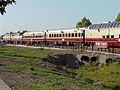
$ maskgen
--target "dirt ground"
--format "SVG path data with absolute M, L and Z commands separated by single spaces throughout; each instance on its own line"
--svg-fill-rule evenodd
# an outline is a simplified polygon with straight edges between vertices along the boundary
M 14 88 L 17 88 L 17 90 L 28 90 L 28 88 L 24 88 L 26 87 L 22 85 L 26 85 L 32 83 L 30 82 L 37 81 L 41 81 L 39 82 L 44 81 L 45 78 L 42 77 L 38 75 L 33 75 L 29 73 L 28 72 L 23 70 L 24 71 L 18 72 L 12 72 L 8 70 L 8 71 L 4 69 L 0 68 L 0 78 L 10 87 L 14 90 Z M 14 59 L 2 58 L 0 58 L 0 63 L 11 64 L 15 64 L 13 65 L 20 64 L 21 64 L 21 62 Z M 2 65 L 3 64 L 0 65 L 1 67 Z M 22 86 L 24 87 L 21 87 Z
M 13 70 L 13 72 L 7 69 L 3 68 L 1 68 L 3 66 L 8 64 L 13 65 L 20 65 L 24 64 L 20 61 L 16 59 L 6 58 L 0 58 L 0 80 L 1 79 L 13 90 L 34 90 L 30 87 L 26 85 L 29 85 L 34 82 L 45 83 L 47 79 L 43 76 L 41 75 L 36 75 L 32 74 L 26 70 L 23 70 L 19 72 L 14 72 Z M 42 65 L 45 67 L 43 68 L 57 68 L 57 66 L 53 64 L 48 62 L 44 62 Z M 76 89 L 74 90 L 79 90 L 79 87 L 76 86 L 68 83 L 69 84 L 66 84 L 65 88 L 67 87 L 71 88 L 69 87 Z M 58 53 L 64 53 L 62 52 L 55 52 Z M 63 87 L 65 85 L 64 83 Z

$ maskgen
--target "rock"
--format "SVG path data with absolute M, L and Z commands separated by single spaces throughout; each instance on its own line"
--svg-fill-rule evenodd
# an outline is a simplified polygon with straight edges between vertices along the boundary
M 67 67 L 76 68 L 78 68 L 80 66 L 78 62 L 78 60 L 76 56 L 72 54 L 67 54 L 65 55 L 66 57 L 66 63 Z

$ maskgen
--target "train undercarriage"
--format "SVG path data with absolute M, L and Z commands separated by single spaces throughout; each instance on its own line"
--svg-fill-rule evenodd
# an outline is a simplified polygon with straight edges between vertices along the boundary
M 93 50 L 98 51 L 107 52 L 111 53 L 109 52 L 115 53 L 117 53 L 115 52 L 119 53 L 118 50 L 119 52 L 118 48 L 120 48 L 119 46 L 109 46 L 106 48 L 96 48 L 95 46 L 95 42 L 86 42 L 86 43 L 82 41 L 80 42 L 64 42 L 50 41 L 13 41 L 7 40 L 9 41 L 4 41 L 3 40 L 4 44 L 8 44 L 21 45 L 33 46 L 46 47 L 63 48 L 61 49 L 77 49 L 84 50 L 88 50 L 95 51 Z

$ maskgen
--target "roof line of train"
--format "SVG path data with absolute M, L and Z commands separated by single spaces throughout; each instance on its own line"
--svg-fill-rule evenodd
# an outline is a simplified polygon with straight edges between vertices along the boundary
M 116 28 L 120 28 L 120 22 L 107 22 L 107 23 L 93 24 L 87 27 L 79 28 L 67 28 L 53 29 L 49 29 L 41 31 L 34 31 L 35 34 L 36 33 L 49 32 L 54 32 L 55 30 L 55 32 L 59 31 L 63 31 L 63 32 L 68 30 L 69 31 L 75 29 L 78 31 L 81 30 L 85 30 L 98 29 L 103 29 Z M 31 32 L 31 31 L 27 31 L 30 32 Z M 18 33 L 17 31 L 16 33 Z M 19 33 L 21 33 L 20 31 Z M 14 31 L 14 33 L 15 33 L 15 32 Z M 7 33 L 6 32 L 6 34 L 7 34 Z M 32 31 L 32 32 L 33 32 L 33 31 Z

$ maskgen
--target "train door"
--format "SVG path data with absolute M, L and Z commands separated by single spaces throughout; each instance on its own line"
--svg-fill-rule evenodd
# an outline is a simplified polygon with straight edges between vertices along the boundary
M 85 30 L 83 30 L 82 39 L 82 41 L 85 45 Z

